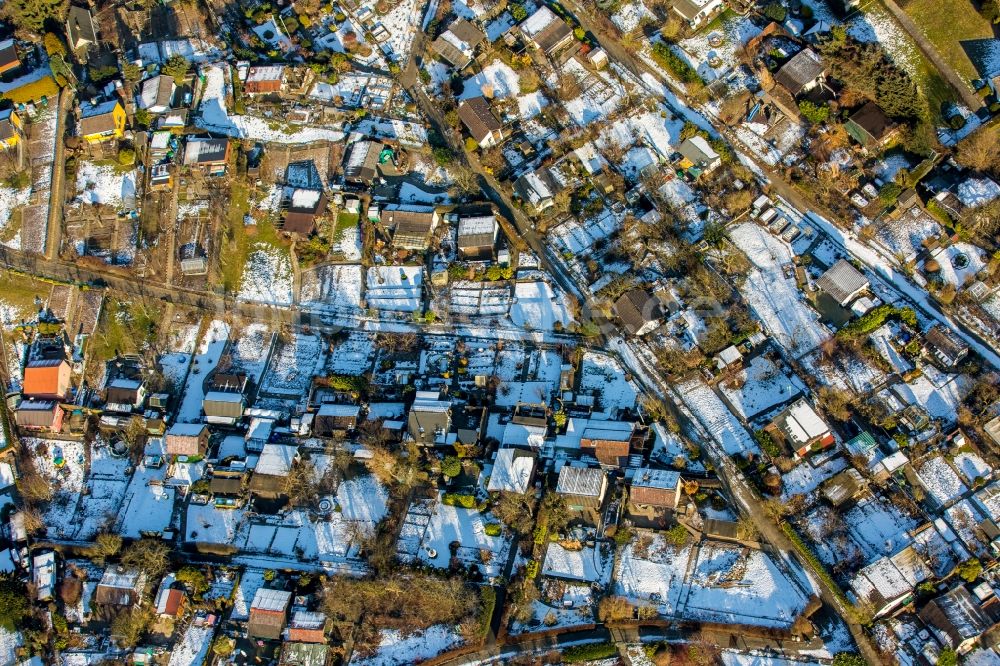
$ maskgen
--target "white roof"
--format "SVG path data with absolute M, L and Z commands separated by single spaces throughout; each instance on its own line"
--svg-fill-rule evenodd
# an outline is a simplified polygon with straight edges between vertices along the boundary
M 799 400 L 787 409 L 786 425 L 792 438 L 801 443 L 808 442 L 829 432 L 829 428 L 806 400 Z
M 248 82 L 271 81 L 279 80 L 283 77 L 284 65 L 268 65 L 266 66 L 254 66 L 249 69 L 246 80 Z
M 291 197 L 291 207 L 296 208 L 312 209 L 315 208 L 323 192 L 317 190 L 303 189 L 300 188 L 293 191 Z
M 491 215 L 487 216 L 483 216 L 467 217 L 460 219 L 458 227 L 458 235 L 462 236 L 487 233 L 492 234 L 496 233 L 498 225 L 495 217 Z
M 537 426 L 509 423 L 504 428 L 501 444 L 506 447 L 513 446 L 530 446 L 533 448 L 541 448 L 544 443 L 547 428 L 543 426 Z
M 240 403 L 243 399 L 243 394 L 235 392 L 211 391 L 206 394 L 204 400 L 207 401 Z
M 291 591 L 258 588 L 254 596 L 251 606 L 252 610 L 276 611 L 281 612 L 285 610 L 291 599 Z
M 671 470 L 643 468 L 635 471 L 631 486 L 636 487 L 672 490 L 677 488 L 680 480 L 680 476 L 679 472 Z
M 325 416 L 358 416 L 361 408 L 357 405 L 325 403 L 321 405 L 318 411 L 318 415 Z
M 529 37 L 533 37 L 544 29 L 551 23 L 558 18 L 547 6 L 543 5 L 523 22 L 520 27 L 522 33 Z
M 273 476 L 287 476 L 298 453 L 297 446 L 268 443 L 264 445 L 255 469 L 255 473 Z
M 199 436 L 206 427 L 204 424 L 175 423 L 167 430 L 167 435 L 174 436 L 186 436 L 195 437 Z
M 535 459 L 532 453 L 519 449 L 507 448 L 498 450 L 487 490 L 491 492 L 500 491 L 519 493 L 525 493 L 529 489 L 531 478 L 535 465 Z

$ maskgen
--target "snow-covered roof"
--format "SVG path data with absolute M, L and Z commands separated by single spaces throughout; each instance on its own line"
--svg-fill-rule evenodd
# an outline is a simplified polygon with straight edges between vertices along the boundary
M 357 405 L 325 403 L 321 405 L 317 413 L 321 416 L 350 417 L 351 416 L 358 417 L 361 408 Z
M 175 436 L 198 437 L 206 427 L 204 424 L 186 423 L 175 423 L 168 429 L 167 434 L 169 436 Z
M 529 489 L 535 465 L 535 458 L 533 453 L 519 449 L 507 448 L 498 451 L 487 489 L 491 492 L 502 492 L 525 493 Z
M 586 547 L 576 550 L 570 550 L 557 543 L 550 543 L 547 550 L 542 571 L 543 575 L 584 582 L 597 582 L 601 577 L 601 572 L 605 568 L 601 560 L 600 548 Z
M 544 30 L 547 26 L 558 18 L 553 11 L 543 4 L 542 6 L 523 22 L 520 26 L 521 32 L 530 38 Z
M 283 612 L 287 607 L 291 599 L 291 591 L 258 588 L 254 596 L 251 606 L 251 610 L 257 610 L 279 612 Z
M 800 399 L 788 408 L 785 413 L 784 423 L 788 435 L 798 443 L 804 444 L 824 435 L 829 432 L 829 427 L 806 400 Z
M 240 403 L 243 399 L 243 394 L 236 392 L 210 391 L 205 395 L 205 401 L 225 402 L 234 403 Z
M 656 489 L 673 490 L 677 488 L 680 480 L 680 476 L 679 472 L 671 470 L 642 468 L 636 471 L 633 477 L 631 486 Z
M 319 200 L 322 195 L 322 191 L 298 188 L 294 190 L 291 195 L 291 207 L 297 209 L 307 209 L 311 210 L 315 208 Z
M 284 65 L 267 65 L 265 66 L 254 66 L 249 69 L 246 80 L 248 82 L 279 81 L 283 78 Z
M 599 497 L 603 494 L 606 484 L 606 474 L 603 469 L 588 467 L 578 467 L 570 465 L 564 465 L 560 470 L 555 492 L 582 496 Z
M 273 476 L 287 476 L 298 453 L 297 446 L 268 443 L 264 445 L 255 469 L 255 473 Z

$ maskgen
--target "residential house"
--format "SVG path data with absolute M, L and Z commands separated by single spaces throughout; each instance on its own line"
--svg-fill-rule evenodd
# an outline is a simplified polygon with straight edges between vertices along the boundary
M 380 222 L 383 227 L 392 231 L 392 241 L 395 248 L 419 251 L 425 251 L 430 245 L 431 240 L 440 220 L 440 214 L 433 208 L 421 206 L 388 205 L 380 211 Z
M 173 77 L 161 74 L 147 79 L 141 83 L 137 103 L 138 107 L 154 114 L 161 114 L 170 110 L 173 104 L 177 86 Z
M 477 216 L 463 217 L 459 219 L 457 234 L 457 246 L 459 258 L 469 260 L 484 260 L 493 258 L 497 239 L 499 234 L 499 227 L 495 214 Z
M 631 441 L 634 430 L 634 424 L 620 421 L 609 421 L 589 420 L 583 428 L 580 439 L 580 447 L 582 451 L 592 453 L 602 465 L 618 467 L 623 465 L 631 450 Z
M 970 350 L 967 344 L 949 329 L 941 325 L 935 325 L 925 334 L 925 348 L 934 358 L 947 368 L 954 368 L 966 358 Z
M 821 275 L 816 281 L 817 287 L 832 298 L 842 307 L 846 307 L 854 300 L 869 288 L 870 284 L 867 278 L 848 261 L 841 259 Z
M 681 18 L 691 30 L 697 30 L 725 9 L 725 4 L 723 0 L 675 0 L 671 6 L 671 11 Z
M 561 50 L 572 44 L 574 40 L 572 28 L 544 4 L 520 24 L 520 30 L 523 36 L 533 45 L 547 55 L 551 56 Z
M 207 451 L 209 439 L 209 432 L 207 426 L 203 424 L 175 423 L 167 430 L 165 441 L 167 455 L 174 456 L 203 456 Z
M 101 608 L 104 616 L 113 615 L 117 612 L 138 606 L 142 601 L 143 592 L 146 582 L 146 574 L 138 569 L 132 570 L 126 569 L 118 565 L 110 565 L 104 572 L 93 593 L 92 602 L 95 607 Z
M 29 361 L 24 369 L 21 394 L 27 398 L 57 400 L 61 401 L 65 399 L 70 388 L 71 366 L 65 359 L 46 358 Z
M 674 510 L 678 507 L 681 494 L 681 477 L 679 472 L 671 470 L 642 468 L 635 471 L 630 486 L 629 500 L 632 505 L 639 507 L 664 508 Z
M 774 77 L 774 81 L 781 86 L 793 97 L 812 90 L 825 82 L 825 75 L 826 71 L 820 56 L 811 48 L 807 47 L 795 55 L 779 68 Z
M 95 104 L 88 102 L 81 103 L 80 110 L 79 132 L 82 139 L 90 143 L 98 143 L 123 137 L 127 120 L 124 108 L 118 100 L 111 100 Z
M 321 190 L 298 188 L 286 188 L 283 230 L 287 232 L 307 236 L 315 231 L 317 218 L 323 215 L 326 211 L 327 201 L 325 193 Z
M 608 485 L 607 475 L 604 469 L 593 467 L 583 467 L 572 464 L 564 464 L 559 472 L 556 488 L 556 492 L 564 501 L 566 508 L 572 512 L 588 514 L 591 518 L 591 522 L 597 523 L 600 509 L 604 500 Z
M 978 644 L 980 635 L 995 624 L 984 611 L 978 602 L 964 585 L 959 584 L 940 596 L 927 603 L 918 613 L 919 618 L 947 645 L 960 654 L 966 653 Z
M 325 403 L 320 405 L 313 422 L 313 434 L 319 437 L 331 437 L 348 433 L 356 428 L 360 410 L 359 405 Z
M 53 599 L 57 577 L 57 563 L 54 551 L 49 550 L 35 554 L 31 559 L 32 571 L 32 582 L 35 587 L 38 601 L 47 601 Z M 11 518 L 12 532 L 15 530 L 14 517 Z M 21 518 L 23 524 L 23 516 L 15 513 L 15 517 Z
M 241 468 L 221 468 L 217 467 L 213 469 L 212 476 L 209 483 L 209 489 L 213 496 L 223 496 L 236 497 L 242 495 L 246 484 L 246 471 Z
M 61 431 L 65 412 L 56 401 L 32 401 L 20 401 L 14 412 L 14 420 L 18 428 L 30 431 L 44 431 L 57 432 Z
M 185 146 L 183 164 L 199 170 L 206 175 L 213 176 L 220 176 L 225 175 L 230 157 L 231 151 L 231 141 L 227 138 L 189 138 Z
M 117 377 L 108 384 L 105 396 L 105 411 L 117 412 L 126 414 L 141 409 L 145 400 L 145 386 L 141 379 L 133 379 L 122 377 Z
M 855 468 L 849 468 L 832 477 L 822 485 L 821 495 L 834 507 L 838 508 L 854 500 L 867 489 L 867 481 Z
M 291 619 L 285 632 L 285 640 L 291 642 L 325 644 L 327 640 L 326 634 L 327 620 L 325 613 L 299 610 L 293 612 Z
M 851 115 L 845 123 L 844 127 L 848 134 L 866 149 L 875 149 L 883 147 L 898 134 L 898 127 L 885 114 L 879 106 L 872 101 L 868 101 Z
M 23 145 L 24 137 L 23 121 L 18 113 L 13 109 L 6 109 L 0 112 L 0 149 L 5 150 L 16 150 L 20 151 Z
M 244 92 L 249 95 L 260 94 L 279 93 L 282 89 L 285 76 L 285 65 L 263 65 L 250 67 L 243 85 Z
M 437 392 L 429 391 L 417 391 L 416 396 L 408 414 L 407 429 L 409 436 L 418 443 L 432 446 L 439 443 L 444 444 L 451 427 L 451 401 L 441 399 Z
M 804 398 L 800 398 L 784 410 L 774 419 L 774 423 L 786 438 L 798 457 L 805 457 L 810 451 L 826 448 L 834 444 L 835 440 L 832 432 L 829 427 L 809 403 Z
M 612 311 L 632 336 L 642 336 L 656 328 L 659 324 L 664 314 L 659 300 L 643 289 L 639 288 L 634 288 L 621 295 L 612 307 Z
M 17 79 L 18 85 L 5 90 L 0 97 L 10 101 L 16 105 L 40 104 L 46 106 L 50 100 L 54 100 L 58 96 L 60 88 L 48 67 L 40 67 L 30 73 Z
M 479 445 L 482 434 L 486 431 L 487 409 L 480 406 L 466 405 L 452 414 L 454 428 L 456 433 L 455 446 L 475 447 Z
M 369 140 L 363 140 L 352 143 L 346 153 L 343 168 L 344 177 L 346 182 L 357 185 L 370 186 L 378 175 L 378 166 L 384 146 L 381 142 Z
M 914 588 L 920 583 L 933 577 L 933 572 L 925 565 L 921 556 L 911 545 L 891 556 L 884 556 L 858 571 L 850 583 L 851 594 L 859 601 L 869 605 L 875 619 L 890 613 L 911 600 Z
M 529 490 L 534 477 L 536 462 L 535 452 L 517 448 L 502 448 L 497 452 L 487 488 L 488 492 L 505 492 L 523 494 Z
M 18 69 L 21 65 L 21 63 L 15 41 L 12 37 L 0 42 L 0 75 L 6 74 Z
M 710 173 L 721 165 L 721 157 L 709 144 L 704 137 L 696 135 L 684 140 L 678 147 L 678 152 L 683 156 L 679 166 L 686 170 L 696 170 L 696 174 Z
M 272 443 L 266 443 L 262 450 L 249 485 L 251 492 L 263 497 L 275 498 L 284 494 L 288 476 L 299 457 L 297 446 Z
M 504 138 L 503 125 L 491 110 L 489 102 L 483 96 L 468 99 L 461 102 L 458 108 L 459 117 L 471 136 L 481 148 L 488 148 L 498 145 Z
M 472 60 L 476 49 L 486 38 L 485 34 L 471 22 L 463 18 L 459 18 L 450 25 L 431 45 L 434 51 L 440 56 L 456 68 L 460 70 L 465 68 Z
M 554 205 L 555 196 L 561 188 L 547 167 L 540 167 L 522 175 L 514 182 L 513 189 L 518 198 L 530 205 L 537 214 Z
M 292 595 L 290 591 L 259 588 L 256 592 L 250 607 L 248 625 L 248 633 L 250 637 L 267 640 L 280 640 L 283 631 Z
M 70 6 L 67 16 L 66 33 L 67 39 L 70 49 L 75 52 L 85 51 L 97 45 L 98 41 L 92 15 L 88 8 L 76 6 Z

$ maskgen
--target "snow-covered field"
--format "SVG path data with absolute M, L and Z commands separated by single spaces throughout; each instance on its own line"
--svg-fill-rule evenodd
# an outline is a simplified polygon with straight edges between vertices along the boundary
M 931 366 L 925 366 L 923 374 L 908 383 L 898 383 L 892 386 L 892 391 L 908 404 L 920 406 L 927 411 L 931 418 L 940 419 L 945 423 L 952 423 L 956 420 L 957 409 L 972 387 L 972 379 L 965 375 L 944 375 Z
M 374 345 L 370 334 L 359 331 L 352 331 L 346 339 L 337 343 L 329 359 L 328 367 L 331 372 L 341 374 L 358 375 L 370 369 L 373 361 L 374 353 Z
M 355 311 L 361 307 L 362 266 L 353 265 L 324 265 L 303 272 L 299 300 L 301 308 L 320 311 Z
M 516 101 L 519 115 L 524 120 L 535 116 L 548 104 L 548 100 L 538 91 L 525 94 L 520 93 L 520 77 L 513 69 L 498 59 L 488 65 L 479 73 L 465 80 L 463 91 L 459 96 L 460 101 L 481 96 L 496 100 L 512 99 Z
M 729 403 L 744 420 L 751 419 L 791 400 L 800 394 L 804 387 L 796 375 L 788 375 L 772 361 L 762 355 L 752 358 L 746 367 L 732 378 L 719 382 L 719 389 Z
M 122 172 L 119 167 L 112 164 L 99 164 L 88 161 L 79 162 L 76 181 L 77 201 L 87 204 L 98 204 L 113 207 L 118 207 L 124 204 L 134 206 L 135 202 L 136 189 L 135 176 L 133 172 Z
M 204 661 L 211 643 L 211 639 L 214 633 L 214 627 L 191 624 L 186 630 L 182 638 L 174 644 L 167 666 L 200 666 Z
M 243 271 L 238 296 L 240 300 L 280 306 L 291 305 L 293 301 L 293 273 L 290 258 L 287 253 L 276 247 L 259 241 L 248 256 Z
M 325 362 L 323 341 L 318 335 L 297 332 L 290 335 L 288 339 L 279 341 L 278 346 L 272 356 L 271 362 L 261 386 L 261 393 L 270 396 L 297 399 L 305 394 L 311 383 L 313 377 Z
M 230 351 L 233 368 L 245 373 L 251 381 L 258 384 L 264 371 L 273 335 L 271 329 L 265 324 L 255 322 L 247 325 L 234 336 L 235 340 Z
M 905 213 L 896 219 L 885 218 L 875 223 L 875 232 L 874 239 L 880 244 L 894 257 L 900 257 L 905 261 L 910 261 L 920 252 L 924 240 L 940 235 L 944 229 L 930 215 L 920 212 L 918 208 Z
M 792 253 L 787 244 L 755 224 L 745 223 L 729 230 L 731 239 L 747 256 L 755 267 L 749 274 L 741 287 L 741 291 L 754 313 L 762 322 L 765 328 L 792 356 L 797 358 L 812 350 L 829 337 L 829 333 L 819 321 L 819 315 L 806 304 L 794 280 L 785 277 L 784 267 L 792 263 Z
M 20 233 L 8 233 L 7 229 L 13 212 L 29 203 L 32 189 L 27 188 L 16 190 L 6 186 L 0 186 L 0 238 L 4 239 L 4 245 L 16 250 L 20 248 Z
M 423 290 L 423 266 L 373 266 L 368 269 L 366 279 L 366 300 L 369 307 L 379 310 L 409 312 L 415 312 L 420 309 Z
M 514 324 L 519 327 L 535 329 L 545 331 L 552 331 L 557 321 L 564 327 L 568 326 L 573 320 L 566 303 L 565 296 L 556 290 L 548 282 L 518 282 L 515 286 L 513 303 L 510 308 L 510 317 Z
M 712 389 L 698 378 L 684 383 L 676 388 L 684 403 L 694 414 L 700 423 L 711 435 L 727 454 L 732 455 L 739 453 L 759 453 L 758 446 L 749 433 Z
M 461 544 L 454 556 L 467 565 L 476 564 L 487 578 L 493 578 L 503 573 L 511 544 L 510 535 L 488 536 L 485 530 L 486 524 L 499 523 L 496 519 L 475 509 L 467 509 L 444 504 L 439 500 L 418 500 L 411 504 L 400 531 L 397 549 L 400 559 L 406 562 L 420 561 L 437 568 L 445 569 L 449 567 L 452 556 L 450 545 L 456 541 Z
M 619 411 L 635 408 L 639 390 L 634 383 L 626 378 L 625 371 L 621 364 L 612 356 L 593 351 L 589 351 L 584 354 L 581 365 L 579 390 L 583 394 L 594 394 L 600 397 L 600 411 L 614 418 Z
M 921 484 L 940 506 L 947 506 L 965 494 L 968 490 L 957 474 L 948 464 L 943 456 L 938 456 L 923 463 L 916 472 Z
M 192 368 L 189 374 L 181 403 L 176 415 L 176 421 L 180 423 L 194 423 L 201 421 L 202 403 L 205 394 L 204 385 L 204 379 L 218 364 L 226 347 L 230 330 L 228 324 L 220 320 L 212 320 L 207 327 L 205 334 L 200 343 L 192 363 Z
M 459 645 L 464 641 L 454 626 L 435 625 L 407 636 L 396 630 L 382 630 L 380 644 L 376 653 L 370 656 L 350 659 L 351 666 L 394 666 L 407 663 L 418 663 Z
M 986 254 L 980 247 L 964 242 L 951 245 L 946 248 L 939 248 L 932 253 L 932 257 L 941 265 L 939 275 L 944 282 L 960 288 L 973 281 L 975 277 L 986 265 Z

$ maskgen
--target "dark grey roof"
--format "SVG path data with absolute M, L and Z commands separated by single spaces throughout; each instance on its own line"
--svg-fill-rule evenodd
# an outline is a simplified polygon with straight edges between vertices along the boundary
M 832 297 L 839 303 L 843 305 L 858 291 L 867 287 L 869 283 L 866 277 L 846 260 L 840 260 L 816 280 L 817 286 Z
M 494 131 L 502 129 L 502 125 L 493 113 L 485 97 L 475 97 L 462 102 L 458 109 L 459 117 L 468 129 L 473 138 L 480 141 Z
M 776 82 L 782 86 L 794 96 L 810 83 L 814 81 L 824 73 L 824 67 L 819 55 L 810 48 L 805 48 L 794 56 L 779 69 L 774 78 Z

